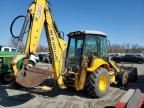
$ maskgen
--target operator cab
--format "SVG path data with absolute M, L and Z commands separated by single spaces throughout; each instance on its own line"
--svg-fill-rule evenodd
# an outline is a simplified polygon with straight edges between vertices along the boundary
M 96 56 L 96 57 L 104 59 L 106 61 L 108 61 L 109 55 L 109 46 L 107 38 L 107 35 L 105 33 L 98 31 L 90 31 L 86 30 L 88 31 L 80 31 L 70 32 L 68 35 L 69 38 L 68 43 L 67 57 L 66 64 L 69 67 L 80 67 L 80 66 L 82 62 L 83 56 L 87 56 L 88 57 L 92 56 Z

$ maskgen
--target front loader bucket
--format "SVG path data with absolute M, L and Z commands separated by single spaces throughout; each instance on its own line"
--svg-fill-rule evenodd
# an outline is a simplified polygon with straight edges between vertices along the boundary
M 24 67 L 20 70 L 22 71 L 19 71 L 16 77 L 16 82 L 20 85 L 24 87 L 29 88 L 35 87 L 39 85 L 43 82 L 50 76 L 53 74 L 53 69 L 51 68 L 45 69 L 41 69 L 37 67 Z

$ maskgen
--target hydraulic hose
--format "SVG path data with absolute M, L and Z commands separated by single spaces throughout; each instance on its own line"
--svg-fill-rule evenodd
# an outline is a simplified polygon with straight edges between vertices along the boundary
M 16 55 L 18 51 L 19 46 L 24 36 L 27 26 L 28 23 L 30 19 L 30 13 L 28 12 L 26 16 L 27 17 L 23 16 L 19 16 L 14 19 L 11 25 L 10 29 L 11 33 L 14 38 L 18 38 L 18 41 L 15 53 L 13 59 L 14 61 L 16 57 Z M 25 17 L 24 24 L 23 23 L 22 29 L 20 33 L 20 36 L 15 36 L 12 31 L 12 29 L 13 25 L 18 18 L 21 18 L 19 17 Z
M 26 19 L 26 17 L 22 15 L 18 16 L 12 21 L 12 22 L 10 26 L 10 32 L 12 36 L 12 37 L 17 38 L 19 38 L 19 36 L 15 36 L 13 32 L 13 28 L 14 24 L 16 21 L 17 20 L 20 18 L 22 18 Z

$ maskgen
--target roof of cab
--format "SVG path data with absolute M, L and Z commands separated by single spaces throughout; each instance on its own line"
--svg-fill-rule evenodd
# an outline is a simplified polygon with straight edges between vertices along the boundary
M 77 33 L 77 35 L 80 35 L 80 33 L 83 33 L 83 34 L 96 34 L 96 35 L 103 35 L 103 36 L 107 36 L 107 34 L 103 32 L 100 31 L 96 31 L 96 30 L 80 30 L 80 31 L 74 31 L 74 32 L 71 32 L 68 34 L 68 36 L 71 36 L 72 34 L 75 34 L 76 35 L 75 33 Z M 79 34 L 78 34 L 79 33 Z

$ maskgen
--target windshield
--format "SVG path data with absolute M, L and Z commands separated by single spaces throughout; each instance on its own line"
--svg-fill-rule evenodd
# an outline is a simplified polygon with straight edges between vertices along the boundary
M 70 41 L 69 42 L 69 46 L 67 56 L 67 60 L 68 64 L 74 64 L 79 65 L 82 53 L 83 47 L 83 37 L 81 36 L 77 37 L 71 37 Z
M 87 56 L 94 54 L 92 55 L 98 56 L 99 54 L 99 38 L 97 36 L 91 35 L 86 35 L 85 41 L 86 39 L 84 47 L 84 55 L 88 55 Z
M 95 56 L 103 59 L 106 60 L 108 59 L 108 51 L 109 53 L 108 43 L 106 37 L 101 35 L 86 35 L 85 40 L 86 40 L 84 46 L 84 55 L 88 56 L 93 55 Z

